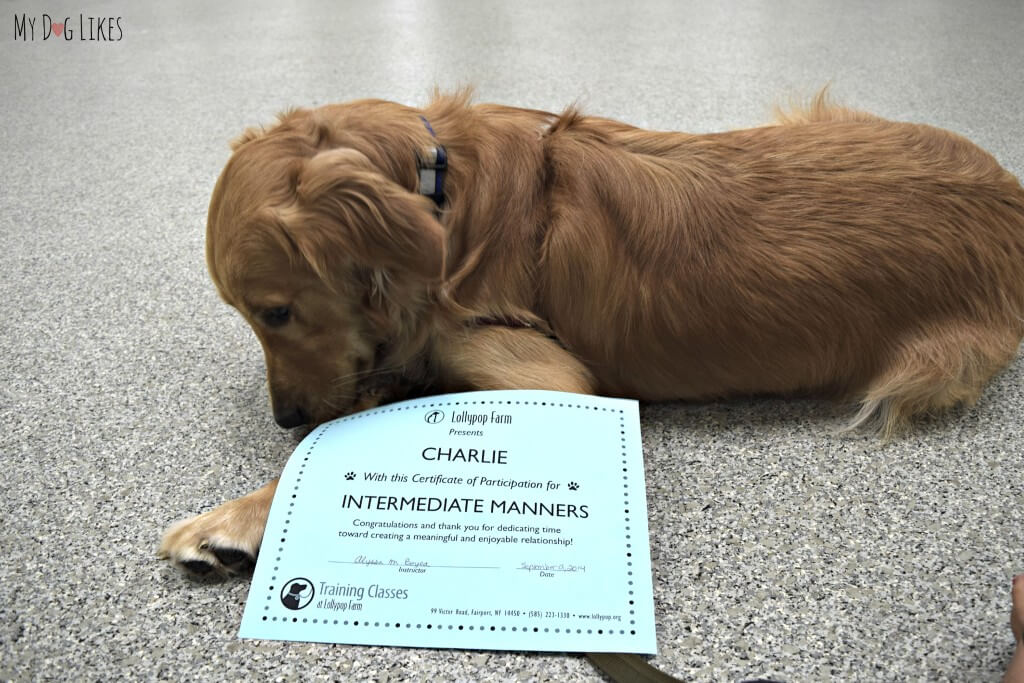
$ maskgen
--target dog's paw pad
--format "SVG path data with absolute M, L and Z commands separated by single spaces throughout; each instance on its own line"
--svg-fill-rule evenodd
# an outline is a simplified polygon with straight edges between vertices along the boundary
M 210 547 L 209 549 L 223 566 L 234 572 L 243 573 L 251 572 L 255 565 L 256 559 L 253 555 L 243 550 L 232 548 Z
M 191 519 L 181 521 L 171 526 L 164 535 L 157 555 L 196 577 L 225 576 L 250 573 L 254 568 L 263 530 L 263 523 L 254 521 L 250 511 L 243 507 L 249 503 L 244 499 L 238 499 Z
M 210 575 L 214 572 L 214 567 L 208 562 L 200 560 L 188 560 L 179 562 L 178 565 L 187 572 L 192 575 L 199 577 L 206 577 Z

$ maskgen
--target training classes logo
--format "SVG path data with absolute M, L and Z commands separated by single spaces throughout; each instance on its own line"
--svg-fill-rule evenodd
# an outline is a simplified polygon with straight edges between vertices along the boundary
M 121 41 L 124 37 L 122 17 L 97 17 L 80 14 L 76 17 L 68 16 L 61 19 L 45 13 L 37 16 L 23 13 L 14 15 L 14 40 L 28 42 L 62 39 L 66 41 L 76 40 L 81 41 L 116 42 Z
M 300 610 L 309 605 L 315 594 L 315 590 L 313 586 L 313 582 L 305 578 L 300 577 L 289 580 L 285 583 L 281 590 L 280 598 L 283 605 L 290 610 Z

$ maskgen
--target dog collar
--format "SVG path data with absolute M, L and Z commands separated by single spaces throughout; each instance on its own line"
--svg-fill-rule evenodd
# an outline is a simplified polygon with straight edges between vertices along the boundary
M 447 167 L 447 153 L 443 145 L 438 144 L 428 148 L 421 153 L 417 153 L 418 182 L 418 192 L 431 198 L 439 209 L 445 204 L 444 183 Z M 425 117 L 419 116 L 427 129 L 436 140 L 437 136 L 430 124 Z

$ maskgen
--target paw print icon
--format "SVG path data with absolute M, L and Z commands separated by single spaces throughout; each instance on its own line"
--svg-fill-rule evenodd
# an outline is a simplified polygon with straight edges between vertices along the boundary
M 580 485 L 576 482 L 569 482 L 567 486 L 569 490 L 574 491 L 578 490 Z
M 349 481 L 354 480 L 356 477 L 356 473 L 352 472 L 348 472 L 345 476 L 345 479 Z

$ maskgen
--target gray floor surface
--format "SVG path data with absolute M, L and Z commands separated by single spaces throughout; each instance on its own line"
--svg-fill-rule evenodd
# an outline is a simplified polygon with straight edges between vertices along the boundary
M 273 426 L 265 395 L 261 352 L 249 329 L 214 295 L 203 260 L 205 211 L 214 180 L 229 154 L 227 139 L 288 107 L 371 96 L 423 104 L 432 88 L 476 84 L 478 100 L 556 109 L 577 101 L 587 111 L 659 129 L 710 131 L 761 123 L 776 101 L 810 94 L 829 81 L 841 101 L 890 117 L 931 123 L 967 134 L 1020 176 L 1024 171 L 1024 6 L 1020 1 L 710 2 L 327 2 L 58 2 L 1 4 L 0 234 L 2 241 L 0 341 L 0 679 L 372 680 L 596 680 L 598 676 L 579 656 L 336 646 L 236 640 L 248 582 L 200 583 L 183 577 L 153 556 L 164 526 L 255 488 L 278 472 L 297 439 Z M 703 405 L 667 404 L 643 407 L 660 668 L 698 682 L 769 676 L 783 680 L 996 680 L 1009 658 L 1008 595 L 1011 574 L 1023 570 L 1024 363 L 1019 360 L 993 383 L 977 407 L 920 425 L 913 434 L 886 445 L 866 436 L 833 437 L 848 412 L 821 401 L 752 400 Z M 120 18 L 122 41 L 81 41 L 80 15 Z M 68 20 L 73 40 L 41 39 L 43 13 Z M 36 41 L 16 41 L 10 21 L 23 11 L 36 17 Z

